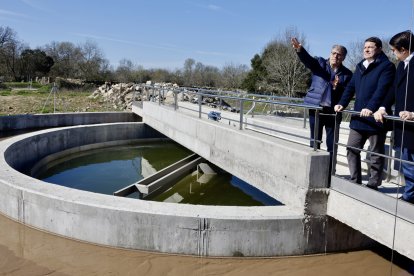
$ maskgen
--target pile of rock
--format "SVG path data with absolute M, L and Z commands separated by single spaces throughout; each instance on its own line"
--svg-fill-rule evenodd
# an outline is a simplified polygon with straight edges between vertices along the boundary
M 160 95 L 164 104 L 174 104 L 174 89 L 180 88 L 177 84 L 167 83 L 153 83 L 150 81 L 138 84 L 130 83 L 120 83 L 116 84 L 106 83 L 94 91 L 90 96 L 92 98 L 102 98 L 106 103 L 111 103 L 114 109 L 121 110 L 131 110 L 132 102 L 135 101 L 145 101 L 152 100 L 158 102 Z M 203 97 L 202 103 L 212 107 L 216 107 L 220 105 L 222 109 L 227 109 L 237 113 L 237 111 L 224 101 L 220 101 L 219 97 Z M 193 93 L 181 92 L 177 94 L 177 99 L 180 101 L 187 101 L 198 104 L 198 97 Z M 160 88 L 162 88 L 162 94 L 160 94 Z
M 99 87 L 89 96 L 92 98 L 97 98 L 102 97 L 105 102 L 110 102 L 113 106 L 114 109 L 119 109 L 124 110 L 131 106 L 131 100 L 133 96 L 135 89 L 135 84 L 131 83 L 122 83 L 111 85 L 110 83 L 106 83 Z
M 151 87 L 152 86 L 165 88 L 164 95 L 164 101 L 167 103 L 173 103 L 174 99 L 173 88 L 178 88 L 177 84 L 165 83 L 157 83 L 153 84 L 150 82 L 137 84 L 131 83 L 124 83 L 112 84 L 108 82 L 103 85 L 99 87 L 89 96 L 92 98 L 103 98 L 104 101 L 112 104 L 114 109 L 123 110 L 130 110 L 132 105 L 132 101 L 143 101 L 148 100 L 152 97 L 156 98 L 153 100 L 158 100 L 158 92 L 155 93 Z

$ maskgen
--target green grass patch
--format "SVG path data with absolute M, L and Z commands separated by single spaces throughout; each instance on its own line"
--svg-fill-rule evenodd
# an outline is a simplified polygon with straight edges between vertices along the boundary
M 4 90 L 6 91 L 0 91 L 0 96 L 9 96 L 13 93 L 9 90 Z
M 52 84 L 48 84 L 50 85 L 46 85 L 39 87 L 37 91 L 40 93 L 48 93 L 50 92 L 52 88 Z
M 35 82 L 32 82 L 30 85 L 30 82 L 6 82 L 3 84 L 10 88 L 29 88 L 31 84 L 32 89 L 33 88 L 39 88 L 43 86 L 39 83 Z

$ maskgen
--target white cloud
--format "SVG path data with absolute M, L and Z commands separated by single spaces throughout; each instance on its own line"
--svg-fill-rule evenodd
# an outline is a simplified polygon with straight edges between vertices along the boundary
M 27 15 L 21 13 L 17 13 L 12 11 L 0 9 L 0 16 L 6 16 L 21 17 L 27 17 Z
M 220 52 L 208 51 L 197 50 L 196 53 L 202 55 L 218 56 L 228 56 L 228 54 Z
M 210 4 L 209 6 L 208 4 L 207 8 L 210 10 L 217 11 L 222 10 L 222 8 L 218 6 Z
M 140 46 L 165 50 L 179 52 L 184 52 L 183 50 L 177 47 L 170 45 L 163 46 L 161 45 L 150 44 L 129 40 L 127 40 L 109 37 L 101 36 L 90 34 L 78 33 L 74 33 L 74 35 L 82 37 L 94 39 L 99 40 L 104 40 L 108 41 L 117 42 L 124 44 L 127 44 L 136 46 Z
M 54 13 L 54 11 L 50 9 L 50 7 L 49 6 L 45 7 L 44 2 L 36 0 L 22 0 L 23 3 L 32 8 L 36 10 L 45 12 L 50 13 Z

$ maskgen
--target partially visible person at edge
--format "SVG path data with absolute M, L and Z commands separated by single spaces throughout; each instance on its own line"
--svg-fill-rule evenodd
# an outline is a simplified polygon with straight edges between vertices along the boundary
M 383 115 L 391 114 L 390 107 L 395 103 L 394 115 L 399 117 L 405 121 L 414 121 L 414 59 L 412 58 L 414 54 L 414 36 L 411 31 L 405 31 L 397 34 L 392 37 L 389 43 L 394 54 L 399 61 L 392 89 L 392 93 L 389 93 L 383 104 L 374 115 L 376 121 L 383 122 Z M 394 121 L 394 143 L 397 152 L 402 152 L 402 159 L 407 161 L 414 162 L 414 123 L 398 122 Z M 405 187 L 401 199 L 414 204 L 414 165 L 403 162 L 401 164 L 405 182 Z
M 354 111 L 360 112 L 358 115 L 352 115 L 350 125 L 350 131 L 347 144 L 347 157 L 350 174 L 350 180 L 355 183 L 362 184 L 361 165 L 361 150 L 368 139 L 370 144 L 370 149 L 373 153 L 370 158 L 369 175 L 369 179 L 366 186 L 375 190 L 381 185 L 384 162 L 384 158 L 376 154 L 384 154 L 384 147 L 387 129 L 380 123 L 376 122 L 372 115 L 381 105 L 390 90 L 395 74 L 395 66 L 382 51 L 382 43 L 380 39 L 376 37 L 371 37 L 365 40 L 363 52 L 364 59 L 357 65 L 352 78 L 338 104 L 334 108 L 337 113 L 347 107 L 354 95 L 355 95 Z
M 332 159 L 334 146 L 335 129 L 337 130 L 336 136 L 338 139 L 339 125 L 342 118 L 340 113 L 336 119 L 337 124 L 335 127 L 335 114 L 334 107 L 340 99 L 346 86 L 352 77 L 352 72 L 342 64 L 347 54 L 347 50 L 344 46 L 338 45 L 333 45 L 328 59 L 321 57 L 312 57 L 305 49 L 296 38 L 292 38 L 291 43 L 301 61 L 312 73 L 312 82 L 304 100 L 305 104 L 320 106 L 322 107 L 319 118 L 318 131 L 318 135 L 317 140 L 322 140 L 324 126 L 325 127 L 326 137 L 326 144 L 328 152 L 330 153 L 331 159 L 329 171 L 331 172 Z M 311 138 L 310 146 L 313 147 L 314 132 L 315 124 L 315 110 L 309 109 L 310 134 Z M 318 149 L 320 147 L 318 142 Z

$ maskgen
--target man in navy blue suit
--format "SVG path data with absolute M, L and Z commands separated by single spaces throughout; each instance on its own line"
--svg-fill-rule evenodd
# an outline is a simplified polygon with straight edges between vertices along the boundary
M 381 185 L 384 162 L 384 157 L 378 154 L 384 154 L 384 147 L 387 129 L 381 124 L 376 122 L 371 115 L 379 108 L 387 95 L 394 79 L 395 73 L 395 66 L 382 51 L 382 41 L 376 37 L 370 37 L 364 41 L 364 58 L 361 62 L 357 64 L 355 71 L 351 80 L 346 88 L 342 97 L 338 104 L 334 108 L 336 112 L 341 111 L 348 106 L 351 100 L 355 95 L 354 111 L 360 112 L 358 115 L 352 115 L 350 125 L 350 131 L 347 144 L 347 156 L 350 173 L 350 180 L 355 183 L 362 184 L 361 167 L 361 160 L 360 151 L 368 139 L 372 153 L 371 158 L 371 165 L 369 171 L 369 180 L 366 186 L 375 190 Z
M 414 59 L 412 58 L 414 54 L 414 37 L 411 31 L 405 31 L 397 34 L 392 37 L 389 43 L 394 54 L 399 61 L 392 91 L 384 101 L 383 105 L 374 115 L 376 121 L 383 122 L 383 116 L 388 114 L 386 113 L 395 102 L 395 108 L 394 115 L 400 117 L 404 122 L 394 122 L 394 137 L 396 149 L 401 151 L 403 160 L 414 162 L 414 122 L 406 122 L 409 121 L 414 121 Z M 408 202 L 414 203 L 414 165 L 402 161 L 402 170 L 405 180 L 405 188 L 401 199 Z

